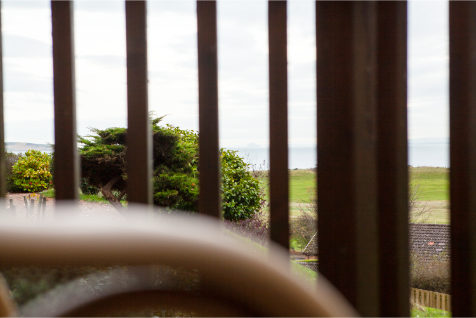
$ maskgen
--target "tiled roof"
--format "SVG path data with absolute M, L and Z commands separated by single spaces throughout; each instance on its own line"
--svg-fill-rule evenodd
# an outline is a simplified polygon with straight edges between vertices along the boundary
M 433 257 L 437 256 L 445 258 L 449 258 L 450 254 L 450 229 L 449 225 L 439 224 L 428 224 L 417 223 L 409 225 L 409 231 L 410 251 L 422 256 L 428 256 Z M 316 245 L 315 242 L 311 242 L 304 251 L 304 254 L 309 255 L 317 255 Z M 317 239 L 317 235 L 312 239 Z
M 437 256 L 445 258 L 449 258 L 450 254 L 450 229 L 449 225 L 441 224 L 426 224 L 416 223 L 410 225 L 409 229 L 410 233 L 410 251 L 423 256 Z

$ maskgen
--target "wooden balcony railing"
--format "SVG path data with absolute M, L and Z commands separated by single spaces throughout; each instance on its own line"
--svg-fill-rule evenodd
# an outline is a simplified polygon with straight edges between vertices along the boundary
M 316 1 L 318 171 L 319 249 L 319 270 L 337 287 L 364 316 L 409 316 L 407 122 L 407 5 L 406 1 L 358 2 Z M 453 316 L 476 316 L 476 3 L 450 1 L 450 180 L 451 186 L 452 306 Z M 286 1 L 269 1 L 270 168 L 271 239 L 287 249 L 289 243 L 288 232 L 287 69 Z M 79 169 L 76 142 L 73 25 L 72 2 L 52 1 L 55 128 L 55 179 L 57 200 L 77 200 L 78 174 Z M 148 119 L 147 86 L 146 4 L 143 0 L 126 2 L 128 105 L 128 162 L 129 202 L 151 204 L 150 132 L 146 128 Z M 198 42 L 200 161 L 200 213 L 220 217 L 218 117 L 217 42 L 216 1 L 197 1 Z M 3 99 L 0 93 L 0 173 L 4 174 Z M 0 196 L 5 197 L 5 181 L 3 177 L 0 181 Z

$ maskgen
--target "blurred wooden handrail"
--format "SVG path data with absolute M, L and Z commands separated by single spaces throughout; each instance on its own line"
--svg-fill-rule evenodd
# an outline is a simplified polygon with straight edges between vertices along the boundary
M 288 253 L 272 243 L 268 255 L 257 256 L 244 246 L 226 236 L 218 221 L 202 216 L 185 216 L 165 215 L 156 220 L 149 218 L 131 218 L 124 222 L 88 222 L 74 219 L 39 225 L 2 222 L 0 226 L 0 249 L 2 253 L 0 266 L 37 266 L 124 265 L 143 265 L 158 264 L 187 267 L 199 270 L 206 291 L 212 298 L 218 296 L 227 303 L 238 304 L 254 315 L 277 316 L 351 316 L 357 314 L 338 292 L 320 276 L 317 291 L 306 288 L 290 273 Z M 134 215 L 142 214 L 135 208 Z

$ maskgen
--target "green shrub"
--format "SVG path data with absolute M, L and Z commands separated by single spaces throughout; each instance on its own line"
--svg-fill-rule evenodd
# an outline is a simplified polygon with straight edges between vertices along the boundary
M 188 174 L 171 171 L 168 173 L 155 173 L 153 185 L 154 187 L 154 204 L 160 206 L 168 207 L 172 209 L 178 209 L 188 211 L 197 211 L 198 207 L 198 193 L 199 195 L 198 179 Z
M 259 181 L 250 174 L 247 169 L 249 165 L 244 162 L 243 158 L 239 157 L 236 151 L 221 149 L 221 165 L 222 181 L 223 203 L 223 211 L 224 219 L 232 221 L 244 220 L 252 217 L 259 209 L 261 205 L 261 197 Z
M 47 189 L 51 184 L 51 178 L 52 176 L 49 170 L 51 157 L 49 154 L 34 150 L 28 150 L 25 155 L 18 159 L 16 163 L 13 165 L 12 172 L 12 178 L 16 189 L 21 192 L 38 192 Z
M 153 134 L 153 200 L 155 205 L 192 212 L 198 210 L 199 187 L 198 154 L 198 133 L 192 130 L 183 130 L 172 125 L 158 126 L 161 118 L 151 119 Z M 125 142 L 127 134 L 127 128 L 109 128 L 104 130 L 90 129 L 94 134 L 86 138 L 80 137 L 79 141 L 82 146 L 79 150 L 81 155 L 82 176 L 88 185 L 99 188 L 104 197 L 119 211 L 123 209 L 120 199 L 127 193 L 127 181 L 125 155 L 127 150 Z M 243 220 L 249 218 L 259 210 L 263 197 L 260 192 L 259 181 L 247 171 L 248 167 L 235 151 L 221 149 L 221 164 L 224 218 L 228 220 Z
M 96 187 L 89 184 L 87 178 L 81 178 L 80 183 L 80 187 L 82 194 L 89 195 L 96 195 L 99 193 L 99 189 Z
M 22 157 L 22 153 L 16 154 L 12 152 L 7 152 L 5 153 L 6 165 L 6 175 L 7 191 L 10 192 L 14 192 L 18 191 L 16 188 L 13 178 L 13 167 L 16 162 Z
M 449 258 L 443 256 L 435 256 L 431 257 L 412 253 L 410 258 L 411 268 L 411 287 L 436 292 L 450 294 L 450 269 Z

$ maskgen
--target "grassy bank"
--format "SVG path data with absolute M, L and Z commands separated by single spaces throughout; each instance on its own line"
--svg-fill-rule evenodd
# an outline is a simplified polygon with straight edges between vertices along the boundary
M 451 312 L 432 308 L 428 307 L 423 307 L 423 310 L 416 309 L 411 309 L 411 317 L 451 317 Z
M 416 207 L 421 208 L 425 207 L 431 212 L 428 218 L 425 222 L 430 223 L 445 224 L 449 223 L 449 168 L 425 167 L 410 167 L 409 172 L 409 181 L 415 185 L 418 193 L 416 199 Z M 305 169 L 301 170 L 289 170 L 290 184 L 290 212 L 291 216 L 295 216 L 299 214 L 302 208 L 310 205 L 310 196 L 309 189 L 315 187 L 316 181 L 316 174 L 314 170 L 310 169 Z M 267 194 L 267 185 L 266 174 L 262 173 L 259 178 L 261 184 L 264 188 Z
M 409 170 L 409 180 L 419 186 L 419 195 L 417 199 L 419 201 L 445 201 L 449 199 L 449 168 L 427 167 L 411 167 Z M 290 202 L 299 203 L 309 203 L 310 201 L 308 193 L 308 189 L 315 186 L 316 176 L 315 171 L 310 169 L 305 169 L 301 170 L 289 170 L 290 184 Z
M 421 208 L 425 206 L 431 211 L 430 217 L 425 221 L 429 223 L 449 224 L 449 204 L 448 200 L 449 194 L 449 169 L 445 168 L 425 167 L 410 167 L 409 172 L 409 179 L 418 189 L 418 194 L 416 198 L 416 207 Z M 298 216 L 302 209 L 310 208 L 312 190 L 316 184 L 316 173 L 314 169 L 304 169 L 300 170 L 289 170 L 290 190 L 290 212 L 291 216 Z M 257 177 L 266 194 L 266 199 L 269 200 L 268 192 L 267 173 L 263 172 Z M 96 195 L 85 195 L 81 194 L 81 200 L 92 202 L 97 202 L 108 203 L 103 198 Z M 47 196 L 53 197 L 55 192 L 50 190 Z
M 420 191 L 419 200 L 426 201 L 440 201 L 449 200 L 449 168 L 425 167 L 411 167 L 409 171 L 410 181 L 415 183 L 415 184 L 419 185 Z
M 429 216 L 424 222 L 426 223 L 449 224 L 449 168 L 427 167 L 411 167 L 409 171 L 409 175 L 410 181 L 417 187 L 416 208 L 425 208 L 429 210 Z
M 89 202 L 104 203 L 109 204 L 109 202 L 101 196 L 100 195 L 88 194 L 84 194 L 80 193 L 80 200 Z M 53 189 L 49 189 L 42 192 L 40 193 L 47 197 L 52 198 L 56 197 L 55 196 L 55 190 Z M 126 202 L 124 199 L 122 202 Z

